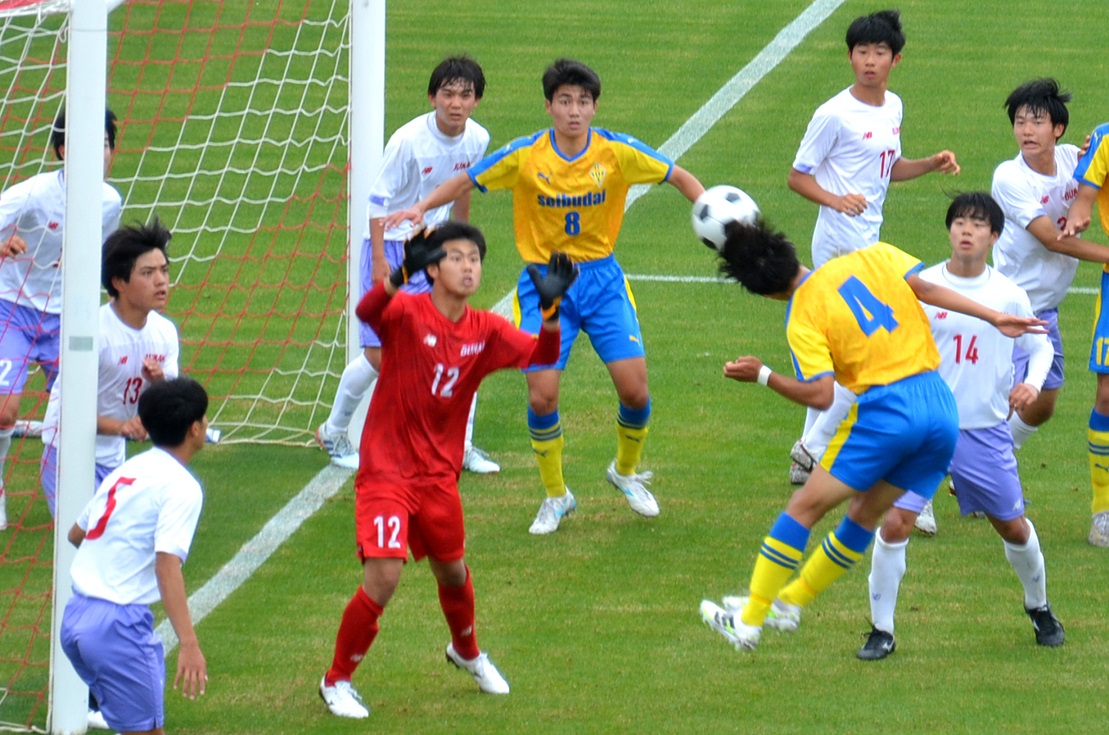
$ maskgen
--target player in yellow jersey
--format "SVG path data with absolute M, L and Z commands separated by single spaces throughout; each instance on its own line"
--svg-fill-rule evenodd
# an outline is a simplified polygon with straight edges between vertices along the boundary
M 644 348 L 631 289 L 613 253 L 623 218 L 628 190 L 633 184 L 670 183 L 692 202 L 705 190 L 697 178 L 634 137 L 591 126 L 601 91 L 600 78 L 590 67 L 570 59 L 558 59 L 544 72 L 543 87 L 552 127 L 511 142 L 438 188 L 411 208 L 390 216 L 387 226 L 406 220 L 418 221 L 427 210 L 454 200 L 474 188 L 512 190 L 516 245 L 526 264 L 518 283 L 514 308 L 518 327 L 535 331 L 543 318 L 535 307 L 534 288 L 525 267 L 535 263 L 542 272 L 553 251 L 565 251 L 580 268 L 580 277 L 561 302 L 562 351 L 557 365 L 526 371 L 529 393 L 528 420 L 531 441 L 547 496 L 529 530 L 536 535 L 556 531 L 563 516 L 576 510 L 576 500 L 564 482 L 562 464 L 563 437 L 559 411 L 560 378 L 579 330 L 585 332 L 609 372 L 618 396 L 616 457 L 607 470 L 607 480 L 623 493 L 634 511 L 646 517 L 658 516 L 659 506 L 646 486 L 653 473 L 638 471 L 651 410 Z
M 740 357 L 724 366 L 724 376 L 743 382 L 757 382 L 794 401 L 822 410 L 831 405 L 836 381 L 859 396 L 823 457 L 803 486 L 795 492 L 763 543 L 750 581 L 750 595 L 738 609 L 725 609 L 706 599 L 701 604 L 702 619 L 739 649 L 753 650 L 757 646 L 764 623 L 783 630 L 797 629 L 802 608 L 852 566 L 865 552 L 885 511 L 907 489 L 929 498 L 945 475 L 958 437 L 958 415 L 951 391 L 936 371 L 940 358 L 919 301 L 986 320 L 1011 337 L 1040 328 L 1041 320 L 1008 315 L 985 307 L 953 291 L 919 278 L 922 262 L 892 246 L 881 242 L 832 260 L 813 272 L 799 263 L 793 244 L 784 236 L 762 225 L 732 227 L 722 255 L 721 271 L 753 293 L 788 302 L 787 334 L 797 378 L 774 373 L 754 356 Z M 811 555 L 792 584 L 785 584 L 798 568 L 813 525 L 845 501 L 849 501 L 846 516 Z
M 1109 264 L 1105 264 L 1102 272 L 1092 340 L 1089 367 L 1097 376 L 1096 398 L 1089 420 L 1088 447 L 1093 495 L 1091 510 L 1092 520 L 1088 541 L 1094 546 L 1109 547 Z M 1057 238 L 1061 240 L 1085 230 L 1091 223 L 1093 204 L 1097 202 L 1102 227 L 1109 236 L 1109 140 L 1109 122 L 1097 127 L 1091 136 L 1087 150 L 1079 161 L 1074 177 L 1079 183 L 1078 195 L 1069 208 L 1065 226 Z

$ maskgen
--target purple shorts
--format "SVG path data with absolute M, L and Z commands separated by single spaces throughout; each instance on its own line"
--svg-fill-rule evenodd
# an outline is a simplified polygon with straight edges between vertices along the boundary
M 46 444 L 40 462 L 40 482 L 52 518 L 56 518 L 57 468 L 57 450 L 54 444 Z M 96 463 L 95 468 L 95 483 L 93 487 L 93 494 L 103 481 L 115 468 Z
M 161 639 L 153 632 L 153 616 L 146 605 L 122 605 L 74 593 L 64 611 L 61 630 L 62 648 L 77 672 L 93 693 L 109 726 L 118 731 L 146 731 L 164 726 L 164 700 L 165 678 L 164 651 Z
M 949 469 L 956 491 L 961 515 L 968 515 L 975 512 L 983 512 L 994 520 L 1009 521 L 1024 515 L 1024 499 L 1013 448 L 1013 440 L 1007 422 L 983 429 L 960 430 L 955 452 Z M 907 492 L 893 504 L 896 507 L 918 514 L 927 500 L 915 493 Z
M 372 253 L 370 240 L 365 238 L 362 245 L 361 278 L 361 292 L 364 296 L 372 287 Z M 400 266 L 404 259 L 404 242 L 397 240 L 385 240 L 383 244 L 387 261 L 391 270 Z M 421 271 L 410 278 L 409 282 L 402 287 L 403 291 L 416 294 L 431 291 L 431 284 L 427 281 L 425 273 Z M 359 335 L 362 347 L 381 347 L 380 338 L 372 328 L 366 323 L 360 323 Z
M 60 315 L 44 313 L 0 298 L 0 395 L 21 394 L 26 381 L 29 365 L 33 361 L 43 367 L 46 377 L 46 390 L 50 391 L 57 374 L 60 346 Z
M 1047 321 L 1048 337 L 1053 347 L 1054 355 L 1051 367 L 1042 387 L 1043 390 L 1059 389 L 1064 384 L 1064 359 L 1062 342 L 1058 322 L 1058 308 L 1044 310 L 1036 314 L 1036 318 Z M 1019 347 L 1014 345 L 1013 356 L 1015 383 L 1022 383 L 1027 374 L 1029 355 Z

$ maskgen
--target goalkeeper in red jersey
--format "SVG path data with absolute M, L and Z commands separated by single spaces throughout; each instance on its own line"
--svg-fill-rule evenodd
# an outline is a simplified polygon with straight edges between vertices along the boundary
M 544 315 L 539 337 L 519 330 L 495 314 L 470 308 L 466 302 L 480 284 L 486 242 L 477 227 L 450 221 L 432 231 L 418 234 L 405 245 L 404 263 L 363 297 L 356 310 L 358 318 L 371 326 L 382 339 L 382 369 L 361 440 L 359 469 L 355 478 L 357 550 L 364 568 L 364 579 L 345 609 L 339 627 L 332 664 L 318 689 L 332 714 L 364 719 L 370 713 L 351 684 L 352 674 L 366 654 L 378 631 L 378 620 L 397 587 L 409 550 L 416 561 L 426 557 L 438 584 L 439 600 L 452 636 L 445 653 L 449 662 L 473 675 L 482 692 L 508 694 L 509 685 L 476 643 L 474 590 L 464 555 L 465 532 L 458 483 L 463 457 L 463 439 L 472 398 L 481 380 L 494 370 L 555 364 L 560 351 L 559 302 L 578 274 L 567 255 L 554 252 L 547 266 L 528 268 Z M 432 292 L 416 295 L 398 291 L 409 278 L 426 269 Z

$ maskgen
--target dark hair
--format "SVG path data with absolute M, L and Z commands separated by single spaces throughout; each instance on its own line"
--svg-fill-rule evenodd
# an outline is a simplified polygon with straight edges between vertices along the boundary
M 953 221 L 958 218 L 968 218 L 988 221 L 992 233 L 999 234 L 1003 231 L 1005 219 L 1004 214 L 1000 206 L 988 192 L 965 192 L 954 197 L 947 211 L 945 222 L 947 228 L 950 229 Z
M 475 98 L 480 100 L 483 96 L 486 83 L 482 68 L 475 60 L 465 55 L 445 58 L 432 72 L 428 86 L 428 96 L 435 96 L 440 89 L 455 82 L 461 82 L 472 85 Z
M 905 37 L 902 29 L 899 10 L 889 9 L 876 12 L 856 18 L 848 28 L 846 35 L 846 42 L 849 52 L 859 45 L 886 43 L 894 55 L 899 54 L 905 45 Z
M 158 447 L 176 447 L 183 444 L 191 426 L 204 418 L 208 407 L 208 395 L 204 387 L 191 378 L 182 376 L 176 378 L 153 382 L 141 395 L 138 402 L 138 415 L 153 444 Z
M 601 92 L 601 82 L 599 76 L 591 68 L 580 62 L 566 58 L 560 58 L 551 64 L 544 73 L 542 80 L 544 95 L 548 102 L 552 100 L 557 89 L 562 86 L 579 86 L 589 93 L 595 102 L 599 99 Z
M 58 159 L 64 161 L 61 149 L 65 142 L 66 112 L 63 106 L 54 120 L 50 137 L 51 145 Z M 117 117 L 110 109 L 105 109 L 105 131 L 107 135 L 110 150 L 115 150 L 117 129 L 116 125 Z
M 449 220 L 435 227 L 427 237 L 427 241 L 430 249 L 434 249 L 441 246 L 448 241 L 458 239 L 464 239 L 469 240 L 477 246 L 480 257 L 483 262 L 486 252 L 486 241 L 481 231 L 476 226 L 460 221 Z
M 1023 107 L 1035 115 L 1046 113 L 1050 118 L 1053 125 L 1063 124 L 1064 134 L 1069 121 L 1069 112 L 1066 105 L 1071 99 L 1071 94 L 1060 90 L 1059 84 L 1054 78 L 1042 78 L 1026 82 L 1015 89 L 1008 97 L 1005 103 L 1010 121 L 1013 125 L 1017 114 Z
M 118 291 L 113 284 L 113 279 L 118 278 L 128 284 L 137 260 L 151 250 L 161 250 L 168 258 L 167 247 L 172 236 L 168 229 L 155 217 L 149 224 L 136 223 L 119 228 L 108 237 L 103 246 L 102 255 L 101 283 L 111 297 L 118 297 Z
M 727 236 L 723 247 L 719 254 L 719 270 L 722 275 L 738 282 L 748 291 L 757 295 L 768 296 L 788 292 L 795 280 L 801 267 L 793 243 L 782 233 L 775 231 L 760 219 L 757 224 L 729 223 L 726 228 Z

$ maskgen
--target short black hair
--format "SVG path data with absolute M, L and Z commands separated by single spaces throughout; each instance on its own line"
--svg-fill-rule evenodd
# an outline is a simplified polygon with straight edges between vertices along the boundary
M 590 93 L 594 102 L 599 99 L 601 92 L 601 80 L 595 71 L 586 65 L 578 61 L 566 58 L 560 58 L 551 64 L 544 73 L 542 80 L 544 95 L 547 101 L 552 101 L 557 89 L 562 86 L 578 86 Z
M 1000 206 L 988 192 L 965 192 L 954 197 L 947 211 L 945 221 L 946 227 L 950 229 L 953 221 L 958 218 L 980 219 L 988 222 L 992 233 L 999 234 L 1003 231 L 1005 219 L 1004 214 Z
M 61 149 L 65 142 L 66 113 L 64 105 L 56 117 L 53 124 L 50 138 L 52 147 L 58 160 L 64 160 Z M 115 150 L 117 129 L 116 123 L 117 119 L 113 111 L 106 108 L 105 113 L 105 131 L 107 135 L 110 150 Z
M 432 71 L 428 86 L 428 96 L 435 96 L 440 89 L 452 83 L 460 81 L 472 85 L 475 98 L 480 100 L 483 96 L 486 83 L 482 68 L 477 61 L 466 55 L 447 57 Z
M 138 415 L 154 446 L 173 448 L 183 444 L 192 425 L 204 418 L 208 407 L 208 394 L 201 384 L 189 377 L 182 376 L 154 382 L 141 394 L 138 403 Z
M 1045 113 L 1049 116 L 1053 125 L 1063 124 L 1063 134 L 1069 122 L 1069 112 L 1066 105 L 1071 99 L 1071 94 L 1061 90 L 1058 81 L 1052 78 L 1040 78 L 1023 83 L 1010 93 L 1005 103 L 1011 124 L 1015 124 L 1015 117 L 1020 110 L 1025 108 L 1034 115 Z
M 480 229 L 469 223 L 453 220 L 449 220 L 434 228 L 427 236 L 428 245 L 432 249 L 442 246 L 447 241 L 459 239 L 469 240 L 477 246 L 480 257 L 483 262 L 486 252 L 486 241 Z
M 899 54 L 905 45 L 905 37 L 902 29 L 899 10 L 893 9 L 887 9 L 856 18 L 849 26 L 846 35 L 846 42 L 849 52 L 859 45 L 886 43 L 894 55 Z
M 801 265 L 796 253 L 796 247 L 783 233 L 776 231 L 761 219 L 755 224 L 729 223 L 726 229 L 727 235 L 724 245 L 719 254 L 719 270 L 722 275 L 738 282 L 748 291 L 757 295 L 770 296 L 788 292 L 796 279 Z
M 101 283 L 112 298 L 119 296 L 118 290 L 113 284 L 113 279 L 118 278 L 127 284 L 133 271 L 137 259 L 154 249 L 161 250 L 168 257 L 168 244 L 172 236 L 169 230 L 155 217 L 149 224 L 136 223 L 119 228 L 108 237 L 103 246 L 102 255 Z

